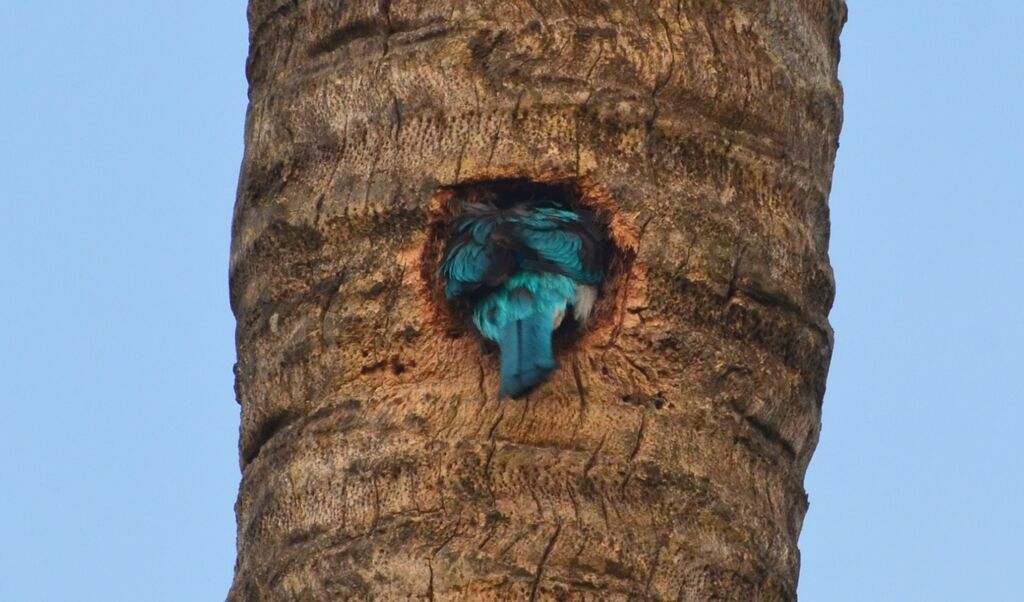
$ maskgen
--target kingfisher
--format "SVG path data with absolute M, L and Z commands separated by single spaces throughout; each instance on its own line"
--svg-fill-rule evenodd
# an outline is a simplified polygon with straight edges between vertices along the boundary
M 453 221 L 440 269 L 446 298 L 466 300 L 472 311 L 473 323 L 483 337 L 497 343 L 500 351 L 501 380 L 498 398 L 523 396 L 547 380 L 558 365 L 553 356 L 552 337 L 569 313 L 578 327 L 584 326 L 595 304 L 604 275 L 603 237 L 592 210 L 568 207 L 552 200 L 530 198 L 500 206 L 495 199 L 464 203 L 461 213 Z

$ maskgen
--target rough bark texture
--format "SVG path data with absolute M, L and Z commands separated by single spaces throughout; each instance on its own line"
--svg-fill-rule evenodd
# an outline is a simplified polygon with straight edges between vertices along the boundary
M 807 503 L 802 480 L 817 438 L 833 335 L 826 319 L 835 292 L 828 256 L 828 195 L 841 118 L 841 89 L 837 79 L 838 37 L 846 13 L 842 0 L 675 0 L 656 3 L 622 0 L 251 0 L 250 104 L 231 255 L 231 300 L 238 322 L 237 394 L 242 407 L 240 446 L 243 477 L 238 500 L 238 560 L 230 600 L 455 599 L 487 600 L 560 599 L 794 600 L 799 566 L 797 540 Z M 497 353 L 474 335 L 437 294 L 436 250 L 455 199 L 502 177 L 548 182 L 602 210 L 617 247 L 615 265 L 592 328 L 579 340 L 563 342 L 553 381 L 523 400 L 497 400 Z

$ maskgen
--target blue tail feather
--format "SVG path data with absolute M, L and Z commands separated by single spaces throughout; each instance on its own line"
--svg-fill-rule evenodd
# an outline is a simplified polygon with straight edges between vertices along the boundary
M 498 342 L 501 354 L 501 381 L 499 398 L 521 396 L 546 380 L 548 375 L 559 366 L 553 357 L 551 337 L 552 333 L 552 315 L 545 313 L 535 313 L 507 324 L 500 330 Z

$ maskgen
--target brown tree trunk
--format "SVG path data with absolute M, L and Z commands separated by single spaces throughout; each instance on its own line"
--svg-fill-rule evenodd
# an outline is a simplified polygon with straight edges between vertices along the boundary
M 835 290 L 828 258 L 828 195 L 841 118 L 838 36 L 846 14 L 843 0 L 676 0 L 654 3 L 620 0 L 251 0 L 250 103 L 231 254 L 231 300 L 238 322 L 237 394 L 242 407 L 240 446 L 243 477 L 238 500 L 238 559 L 230 600 L 456 599 L 475 600 L 573 599 L 794 600 L 799 566 L 797 540 L 807 503 L 802 480 L 817 438 L 833 335 L 826 319 Z M 454 200 L 484 187 L 536 182 L 601 210 L 617 253 L 593 325 L 579 340 L 561 342 L 553 380 L 522 400 L 497 400 L 498 360 L 437 292 L 436 261 Z

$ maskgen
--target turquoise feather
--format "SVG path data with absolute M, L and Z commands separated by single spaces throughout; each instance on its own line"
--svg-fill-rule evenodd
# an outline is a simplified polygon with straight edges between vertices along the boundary
M 582 288 L 593 289 L 603 278 L 596 227 L 576 212 L 554 206 L 550 203 L 531 201 L 502 209 L 489 205 L 470 205 L 456 223 L 440 269 L 447 298 L 466 297 L 473 305 L 473 322 L 482 336 L 498 343 L 501 353 L 502 378 L 499 396 L 520 396 L 546 380 L 558 365 L 553 356 L 551 337 L 569 308 L 573 306 L 576 319 L 582 323 L 592 306 L 596 289 L 578 300 Z

